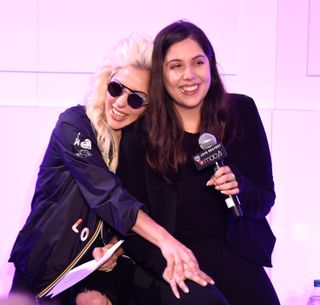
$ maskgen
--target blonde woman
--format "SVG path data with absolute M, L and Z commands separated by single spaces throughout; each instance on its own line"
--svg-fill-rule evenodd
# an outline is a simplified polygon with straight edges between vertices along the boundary
M 122 186 L 120 181 L 114 173 L 118 162 L 118 149 L 121 136 L 121 129 L 135 121 L 143 114 L 149 102 L 147 91 L 151 63 L 152 41 L 141 35 L 134 35 L 120 42 L 98 68 L 92 80 L 90 91 L 86 98 L 85 106 L 79 105 L 68 109 L 61 114 L 53 132 L 39 172 L 30 214 L 15 243 L 9 261 L 14 263 L 16 268 L 11 293 L 21 292 L 32 295 L 41 303 L 70 304 L 74 301 L 78 304 L 125 304 L 129 293 L 132 264 L 125 258 L 117 259 L 122 253 L 121 248 L 98 270 L 72 288 L 50 300 L 46 295 L 63 274 L 79 263 L 92 259 L 92 250 L 97 247 L 95 257 L 99 256 L 117 240 L 116 236 L 125 236 L 134 232 L 140 235 L 160 248 L 167 262 L 168 273 L 178 278 L 171 286 L 174 293 L 178 295 L 178 286 L 186 291 L 184 280 L 185 267 L 193 271 L 189 277 L 204 286 L 210 279 L 199 270 L 197 262 L 192 252 L 174 238 L 164 229 L 147 216 L 143 209 L 143 204 L 131 196 Z

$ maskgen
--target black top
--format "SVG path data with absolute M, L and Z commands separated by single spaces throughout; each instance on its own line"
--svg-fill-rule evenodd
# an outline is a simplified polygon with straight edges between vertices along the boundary
M 198 142 L 199 134 L 184 133 L 184 146 L 187 150 L 187 162 L 174 179 L 174 184 L 178 192 L 177 205 L 176 228 L 175 234 L 179 240 L 208 237 L 218 237 L 223 238 L 225 235 L 227 210 L 226 206 L 221 199 L 222 196 L 212 187 L 207 187 L 206 183 L 213 174 L 213 167 L 208 167 L 198 172 L 191 156 L 201 151 Z
M 173 184 L 169 183 L 147 165 L 142 139 L 143 135 L 135 128 L 131 126 L 124 130 L 121 143 L 119 164 L 117 172 L 123 183 L 130 193 L 146 204 L 153 218 L 175 236 L 181 239 L 199 238 L 222 237 L 236 253 L 251 262 L 258 265 L 271 266 L 271 255 L 276 241 L 267 221 L 266 217 L 274 203 L 275 196 L 270 153 L 266 135 L 256 106 L 253 100 L 248 96 L 236 94 L 230 94 L 230 100 L 231 106 L 234 110 L 234 118 L 237 123 L 237 136 L 232 139 L 224 139 L 223 143 L 228 153 L 225 163 L 231 168 L 239 184 L 240 193 L 238 195 L 244 216 L 236 219 L 226 209 L 226 205 L 222 196 L 211 187 L 206 187 L 206 183 L 213 171 L 210 167 L 198 173 L 191 161 L 191 154 L 201 151 L 198 145 L 198 135 L 185 134 L 185 143 L 187 151 L 190 155 L 187 163 L 183 169 L 176 177 Z M 159 249 L 137 236 L 130 236 L 122 245 L 131 257 L 160 276 L 160 278 L 166 264 Z

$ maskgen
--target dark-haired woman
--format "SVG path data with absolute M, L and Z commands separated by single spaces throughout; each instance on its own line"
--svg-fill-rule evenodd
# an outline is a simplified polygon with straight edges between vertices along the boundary
M 190 294 L 183 294 L 180 301 L 175 300 L 169 293 L 169 287 L 161 278 L 162 273 L 166 274 L 165 262 L 156 248 L 147 242 L 135 236 L 128 238 L 124 247 L 140 266 L 136 268 L 136 293 L 141 302 L 148 300 L 143 304 L 194 304 L 209 305 L 218 304 L 241 305 L 279 305 L 278 297 L 263 266 L 271 267 L 271 256 L 275 242 L 275 238 L 265 218 L 274 204 L 275 196 L 270 153 L 265 132 L 254 101 L 249 96 L 226 93 L 217 69 L 216 60 L 213 48 L 207 37 L 199 27 L 187 21 L 178 21 L 162 29 L 155 38 L 149 87 L 150 106 L 147 110 L 148 114 L 139 129 L 127 130 L 122 143 L 118 172 L 126 187 L 137 197 L 147 204 L 153 218 L 191 249 L 199 260 L 200 267 L 214 279 L 216 285 L 204 287 L 189 282 Z M 228 156 L 219 167 L 210 166 L 198 171 L 194 163 L 193 156 L 201 151 L 198 138 L 204 133 L 211 133 L 226 149 Z M 237 217 L 232 214 L 228 200 L 229 196 L 238 196 L 243 215 Z

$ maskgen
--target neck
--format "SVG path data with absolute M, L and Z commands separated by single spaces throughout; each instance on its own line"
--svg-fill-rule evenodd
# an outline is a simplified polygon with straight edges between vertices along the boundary
M 116 139 L 120 141 L 121 137 L 122 134 L 121 129 L 117 129 L 119 130 L 114 130 L 114 132 Z
M 199 132 L 200 122 L 200 110 L 198 109 L 180 109 L 179 108 L 178 113 L 181 119 L 183 130 L 190 133 L 195 133 Z

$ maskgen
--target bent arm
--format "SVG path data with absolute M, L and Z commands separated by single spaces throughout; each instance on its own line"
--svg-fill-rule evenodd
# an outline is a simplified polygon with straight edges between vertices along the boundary
M 237 110 L 238 119 L 241 123 L 239 127 L 239 136 L 228 149 L 229 157 L 226 163 L 233 171 L 239 184 L 240 193 L 238 195 L 242 205 L 242 209 L 245 216 L 252 219 L 262 219 L 270 212 L 275 200 L 274 184 L 272 172 L 272 165 L 269 146 L 264 128 L 257 108 L 253 100 L 247 96 L 235 95 L 234 106 Z

